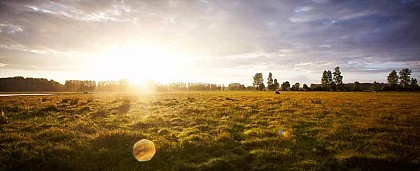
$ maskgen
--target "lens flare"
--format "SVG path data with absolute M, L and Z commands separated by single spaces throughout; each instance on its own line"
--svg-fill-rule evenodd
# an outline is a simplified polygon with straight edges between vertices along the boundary
M 279 130 L 279 134 L 285 137 L 285 138 L 289 138 L 292 137 L 292 133 L 291 132 L 286 130 L 287 131 L 283 130 Z
M 144 161 L 148 161 L 152 159 L 156 152 L 156 149 L 154 143 L 151 141 L 146 139 L 142 139 L 134 144 L 133 150 L 133 154 L 135 158 L 139 161 L 143 162 Z

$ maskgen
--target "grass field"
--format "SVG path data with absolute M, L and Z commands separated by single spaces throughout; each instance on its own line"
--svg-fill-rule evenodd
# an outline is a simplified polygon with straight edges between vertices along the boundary
M 270 92 L 184 92 L 182 93 L 160 93 L 144 95 L 132 94 L 60 94 L 49 96 L 0 97 L 0 107 L 5 116 L 0 119 L 0 170 L 420 170 L 420 93 L 325 92 L 282 92 L 281 96 Z M 132 146 L 139 140 L 145 138 L 155 142 L 157 153 L 149 162 L 139 162 L 132 156 Z M 281 129 L 288 133 L 280 134 Z

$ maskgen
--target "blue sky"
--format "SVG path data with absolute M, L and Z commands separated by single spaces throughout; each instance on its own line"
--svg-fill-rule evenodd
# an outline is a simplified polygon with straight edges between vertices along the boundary
M 319 83 L 323 70 L 333 70 L 335 66 L 340 66 L 345 82 L 371 82 L 375 81 L 386 82 L 386 77 L 391 70 L 412 69 L 412 77 L 420 78 L 420 0 L 289 0 L 233 1 L 187 0 L 183 1 L 171 0 L 146 0 L 142 1 L 134 0 L 119 1 L 97 0 L 88 1 L 80 0 L 59 1 L 37 0 L 14 0 L 12 1 L 0 1 L 0 77 L 21 75 L 27 77 L 44 77 L 62 82 L 67 79 L 117 79 L 121 77 L 151 79 L 163 83 L 177 81 L 184 81 L 222 83 L 239 82 L 248 85 L 252 84 L 252 76 L 257 72 L 262 72 L 266 79 L 269 71 L 281 82 Z

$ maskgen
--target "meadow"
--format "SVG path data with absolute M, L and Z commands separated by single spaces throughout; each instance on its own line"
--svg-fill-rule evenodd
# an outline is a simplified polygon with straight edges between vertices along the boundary
M 0 170 L 420 170 L 420 93 L 392 92 L 283 92 L 279 95 L 272 92 L 167 92 L 147 94 L 121 93 L 85 94 L 55 94 L 51 96 L 26 96 L 0 97 L 0 109 L 5 114 L 0 120 Z M 145 162 L 139 162 L 133 157 L 132 150 L 134 144 L 140 139 L 149 139 L 155 143 L 157 151 L 152 160 Z

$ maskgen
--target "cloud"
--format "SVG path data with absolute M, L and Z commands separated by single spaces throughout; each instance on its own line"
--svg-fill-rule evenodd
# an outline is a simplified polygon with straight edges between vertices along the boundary
M 8 24 L 0 23 L 0 33 L 4 33 L 11 34 L 18 32 L 22 32 L 23 31 L 22 27 L 18 25 Z
M 54 15 L 58 17 L 67 18 L 77 20 L 91 22 L 89 21 L 98 22 L 115 22 L 126 21 L 129 19 L 123 19 L 119 17 L 123 16 L 127 13 L 131 12 L 131 8 L 124 3 L 124 1 L 117 1 L 101 2 L 104 4 L 95 6 L 95 3 L 84 2 L 80 1 L 67 2 L 45 1 L 41 1 L 37 3 L 23 3 L 9 4 L 9 6 L 13 6 L 18 9 L 29 13 L 49 15 Z
M 204 68 L 213 69 L 214 73 L 224 73 L 228 69 L 239 73 L 227 73 L 226 77 L 247 78 L 247 74 L 258 72 L 275 72 L 287 79 L 317 80 L 322 71 L 340 65 L 350 78 L 360 73 L 373 74 L 382 74 L 381 79 L 385 81 L 387 70 L 409 67 L 413 70 L 413 76 L 418 77 L 420 70 L 419 62 L 420 48 L 420 23 L 420 2 L 411 0 L 397 1 L 372 0 L 368 1 L 347 1 L 325 0 L 299 1 L 292 0 L 278 1 L 271 0 L 265 1 L 178 1 L 174 0 L 138 1 L 134 0 L 116 1 L 99 0 L 87 1 L 0 1 L 0 52 L 5 58 L 0 58 L 0 62 L 8 64 L 7 68 L 15 69 L 54 70 L 73 68 L 79 68 L 78 65 L 86 65 L 92 56 L 104 49 L 131 43 L 159 45 L 163 49 L 176 49 L 190 55 L 194 62 L 190 67 L 210 80 L 217 80 L 219 74 L 213 74 Z M 76 66 L 68 66 L 64 64 L 53 66 L 46 60 L 60 63 L 60 59 Z M 293 72 L 303 72 L 308 78 L 301 77 Z
M 329 0 L 312 0 L 316 3 L 324 3 L 329 2 Z

